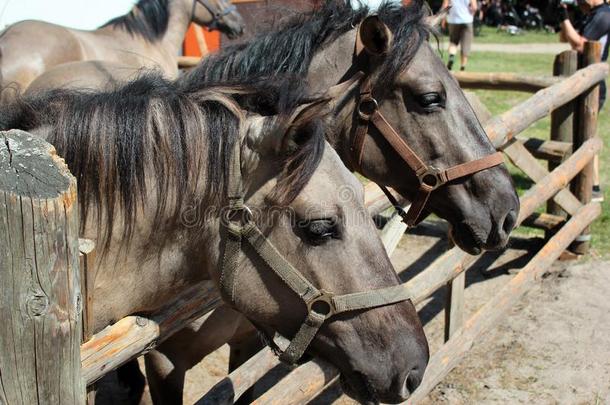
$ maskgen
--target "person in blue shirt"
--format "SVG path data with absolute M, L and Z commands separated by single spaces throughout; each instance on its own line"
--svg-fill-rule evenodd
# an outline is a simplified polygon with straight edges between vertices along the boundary
M 570 20 L 565 3 L 560 5 L 560 10 L 561 29 L 560 38 L 563 42 L 568 42 L 573 49 L 579 52 L 584 51 L 584 44 L 588 41 L 599 41 L 602 46 L 602 52 L 601 61 L 607 61 L 608 57 L 610 26 L 610 6 L 603 0 L 577 0 L 578 5 L 585 15 L 585 19 L 579 31 L 575 29 Z M 597 155 L 594 160 L 594 182 L 592 200 L 600 202 L 603 201 L 603 194 L 600 187 L 599 168 L 599 160 Z M 600 93 L 599 106 L 600 112 L 605 102 L 607 90 L 605 81 L 600 82 Z
M 473 17 L 477 9 L 477 0 L 443 0 L 442 9 L 450 7 L 447 20 L 449 31 L 449 37 L 450 43 L 448 53 L 449 53 L 448 68 L 451 71 L 457 51 L 458 45 L 460 45 L 461 55 L 461 66 L 460 70 L 465 70 L 473 38 Z

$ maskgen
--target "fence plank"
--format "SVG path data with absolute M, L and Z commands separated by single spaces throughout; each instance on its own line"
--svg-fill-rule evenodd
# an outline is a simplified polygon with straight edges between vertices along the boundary
M 85 391 L 82 379 L 79 352 L 82 331 L 80 278 L 78 252 L 78 211 L 76 181 L 51 145 L 21 130 L 0 133 L 0 287 L 0 318 L 4 324 L 0 331 L 0 403 L 9 405 L 58 403 L 65 404 L 84 404 Z
M 540 181 L 549 174 L 548 170 L 542 166 L 540 162 L 533 156 L 529 152 L 520 142 L 513 142 L 503 150 L 504 152 L 518 168 L 522 170 L 526 175 L 536 182 Z M 562 189 L 553 198 L 554 201 L 566 211 L 571 214 L 577 211 L 581 206 L 581 204 L 575 196 L 566 189 Z
M 549 76 L 536 76 L 511 73 L 504 73 L 500 72 L 496 73 L 470 72 L 456 72 L 454 75 L 463 89 L 478 89 L 501 90 L 519 91 L 530 92 L 535 92 L 560 82 L 560 78 Z
M 531 154 L 538 159 L 548 160 L 549 162 L 553 162 L 553 168 L 555 167 L 571 154 L 573 147 L 572 142 L 565 142 L 546 140 L 535 138 L 526 138 L 518 136 L 517 140 L 522 143 Z
M 150 350 L 177 331 L 220 305 L 221 301 L 213 282 L 205 281 L 192 286 L 176 299 L 150 318 L 139 316 L 131 316 L 124 318 L 94 335 L 92 339 L 83 344 L 81 348 L 82 368 L 83 377 L 88 385 L 94 382 L 105 374 L 132 359 Z
M 547 116 L 550 112 L 572 100 L 596 83 L 606 78 L 609 71 L 608 65 L 604 63 L 598 63 L 582 69 L 563 81 L 545 89 L 539 91 L 530 98 L 491 120 L 485 127 L 486 132 L 496 147 L 500 147 L 535 122 Z

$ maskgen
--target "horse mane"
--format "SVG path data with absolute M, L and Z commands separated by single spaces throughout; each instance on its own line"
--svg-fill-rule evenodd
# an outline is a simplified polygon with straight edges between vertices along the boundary
M 240 139 L 241 120 L 246 117 L 230 95 L 243 98 L 264 99 L 279 116 L 265 118 L 265 131 L 285 130 L 285 120 L 301 101 L 305 86 L 290 79 L 276 84 L 265 83 L 231 86 L 211 84 L 205 88 L 191 91 L 150 72 L 116 90 L 93 93 L 81 90 L 56 90 L 22 99 L 11 105 L 0 108 L 0 125 L 2 129 L 15 128 L 26 130 L 49 128 L 48 140 L 65 160 L 78 182 L 81 227 L 87 220 L 91 207 L 97 207 L 97 226 L 106 233 L 98 235 L 103 251 L 108 249 L 116 219 L 122 220 L 124 241 L 129 241 L 133 233 L 137 214 L 142 212 L 142 207 L 150 207 L 151 193 L 157 203 L 151 229 L 163 229 L 172 221 L 180 221 L 180 213 L 203 203 L 222 205 L 224 201 L 233 147 Z M 281 172 L 273 195 L 283 195 L 282 203 L 288 204 L 307 183 L 317 167 L 324 150 L 324 130 L 316 127 L 297 151 L 281 158 L 278 163 Z
M 167 30 L 169 19 L 169 8 L 168 6 L 169 0 L 139 0 L 135 6 L 126 14 L 110 20 L 100 27 L 101 28 L 110 26 L 122 29 L 126 31 L 133 36 L 139 35 L 151 42 L 158 40 Z
M 294 16 L 279 28 L 271 32 L 260 34 L 254 39 L 248 42 L 227 47 L 216 54 L 208 56 L 199 65 L 182 79 L 203 85 L 209 80 L 243 79 L 253 75 L 262 75 L 271 76 L 287 73 L 303 76 L 307 71 L 316 52 L 341 35 L 352 29 L 364 19 L 369 13 L 367 6 L 353 7 L 348 0 L 328 0 L 320 9 Z M 393 46 L 380 69 L 380 77 L 394 78 L 408 65 L 422 42 L 429 37 L 431 30 L 424 18 L 430 13 L 423 0 L 412 0 L 409 5 L 403 6 L 394 2 L 385 2 L 379 7 L 377 14 L 393 33 Z

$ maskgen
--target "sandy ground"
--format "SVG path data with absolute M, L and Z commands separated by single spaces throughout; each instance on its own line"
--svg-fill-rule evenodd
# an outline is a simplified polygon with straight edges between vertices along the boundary
M 425 404 L 508 403 L 564 404 L 610 404 L 610 262 L 590 259 L 588 261 L 558 262 L 541 282 L 513 309 L 508 317 L 476 343 L 467 357 L 430 395 Z M 466 305 L 467 317 L 475 311 L 515 274 L 541 246 L 540 242 L 515 239 L 510 250 L 498 258 L 497 254 L 485 254 L 467 274 Z M 408 280 L 424 268 L 447 247 L 442 223 L 427 223 L 416 230 L 417 235 L 410 235 L 404 238 L 392 259 L 404 280 Z M 192 404 L 227 372 L 228 348 L 224 346 L 188 372 L 184 399 L 186 404 Z M 425 324 L 426 333 L 433 353 L 443 342 L 444 292 L 440 291 L 419 306 L 420 316 Z M 356 403 L 344 395 L 337 386 L 330 386 L 312 403 L 317 405 L 326 404 L 351 404 Z M 118 397 L 98 403 L 120 404 Z M 141 403 L 151 403 L 147 394 Z

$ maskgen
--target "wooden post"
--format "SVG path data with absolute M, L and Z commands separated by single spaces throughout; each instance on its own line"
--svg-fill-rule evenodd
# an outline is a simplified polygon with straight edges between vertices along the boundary
M 551 141 L 573 142 L 573 124 L 574 102 L 570 102 L 554 110 L 551 115 L 551 128 L 550 137 Z M 556 56 L 554 61 L 553 72 L 554 76 L 569 76 L 576 72 L 578 65 L 577 51 L 569 50 L 561 53 Z M 552 199 L 547 204 L 547 212 L 550 214 L 566 217 L 567 215 Z M 548 166 L 549 171 L 553 170 L 562 162 L 553 161 L 549 161 Z M 547 239 L 552 236 L 552 231 L 544 233 Z
M 596 136 L 597 128 L 597 119 L 599 104 L 599 86 L 596 85 L 584 92 L 578 100 L 577 115 L 578 113 L 577 126 L 574 136 L 573 147 L 575 151 L 586 141 Z M 572 184 L 572 189 L 577 198 L 584 204 L 590 203 L 593 183 L 593 162 L 590 162 L 574 180 Z M 583 68 L 599 62 L 601 58 L 601 43 L 597 42 L 586 42 L 582 58 Z M 579 235 L 570 247 L 571 251 L 577 254 L 587 254 L 590 243 L 590 231 L 587 227 L 580 236 Z
M 24 404 L 83 404 L 85 400 L 85 388 L 81 374 L 80 347 L 82 330 L 78 240 L 79 225 L 76 181 L 52 146 L 40 139 L 22 131 L 0 132 L 0 317 L 2 324 L 0 331 L 0 403 L 9 405 Z

